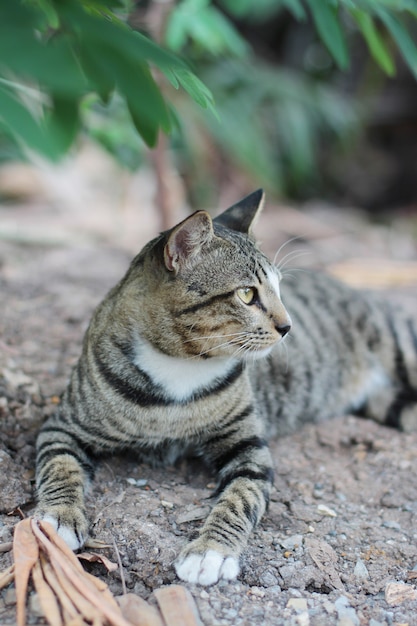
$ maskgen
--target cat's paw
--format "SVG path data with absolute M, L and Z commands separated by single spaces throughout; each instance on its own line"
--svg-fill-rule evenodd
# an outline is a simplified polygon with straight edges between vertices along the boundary
M 83 546 L 88 536 L 88 524 L 87 520 L 83 514 L 79 513 L 76 515 L 68 515 L 64 516 L 51 513 L 35 511 L 35 518 L 48 523 L 56 530 L 58 534 L 66 543 L 70 549 L 74 551 L 77 550 Z
M 236 557 L 224 555 L 214 549 L 210 549 L 201 554 L 195 553 L 189 553 L 184 556 L 181 556 L 175 564 L 176 573 L 181 580 L 191 583 L 197 583 L 204 586 L 215 584 L 219 579 L 233 580 L 239 575 L 239 562 Z

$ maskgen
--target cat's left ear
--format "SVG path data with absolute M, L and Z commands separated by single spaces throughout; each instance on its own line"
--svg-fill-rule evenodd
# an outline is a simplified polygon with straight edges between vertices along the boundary
M 178 273 L 182 267 L 191 266 L 199 257 L 204 246 L 211 242 L 214 236 L 212 220 L 209 214 L 205 211 L 197 211 L 174 228 L 169 235 L 164 250 L 164 258 L 165 264 L 168 270 Z
M 222 225 L 239 232 L 247 234 L 251 234 L 254 224 L 262 209 L 264 204 L 265 194 L 262 189 L 259 189 L 247 196 L 237 203 L 233 205 L 214 219 L 215 223 Z

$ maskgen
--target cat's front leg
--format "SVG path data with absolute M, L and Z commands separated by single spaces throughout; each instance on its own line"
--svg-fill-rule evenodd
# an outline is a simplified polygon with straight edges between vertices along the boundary
M 37 505 L 34 515 L 37 518 L 51 523 L 70 548 L 74 550 L 81 548 L 88 536 L 88 521 L 85 508 L 85 492 L 94 472 L 94 466 L 91 459 L 73 436 L 65 431 L 62 427 L 55 425 L 52 419 L 44 425 L 39 434 L 37 442 L 37 468 L 36 477 Z
M 273 478 L 272 461 L 266 442 L 258 436 L 251 436 L 236 442 L 227 450 L 222 450 L 214 460 L 218 468 L 219 482 L 218 490 L 221 494 L 200 532 L 199 537 L 184 548 L 176 562 L 175 567 L 178 577 L 185 581 L 205 585 L 215 584 L 219 579 L 231 580 L 236 578 L 239 572 L 239 559 L 247 543 L 251 531 L 261 518 L 268 503 Z

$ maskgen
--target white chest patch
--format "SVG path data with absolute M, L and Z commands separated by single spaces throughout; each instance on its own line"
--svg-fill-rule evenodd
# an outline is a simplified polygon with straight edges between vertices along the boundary
M 236 363 L 233 359 L 215 358 L 204 360 L 190 359 L 188 360 L 170 356 L 162 353 L 156 349 L 148 342 L 142 338 L 138 338 L 135 344 L 135 353 L 134 364 L 148 375 L 154 383 L 160 385 L 164 390 L 167 397 L 178 402 L 185 401 L 198 391 L 211 386 L 218 380 L 224 378 L 232 370 Z

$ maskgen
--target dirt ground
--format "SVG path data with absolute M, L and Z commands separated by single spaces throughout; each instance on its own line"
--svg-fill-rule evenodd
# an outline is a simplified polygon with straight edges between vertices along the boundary
M 356 417 L 335 418 L 332 422 L 310 427 L 271 444 L 277 472 L 270 509 L 251 539 L 242 562 L 242 571 L 237 582 L 222 582 L 208 589 L 188 584 L 205 626 L 225 625 L 368 626 L 417 625 L 417 434 L 402 434 Z M 135 246 L 104 234 L 79 237 L 75 220 L 58 219 L 49 199 L 0 207 L 0 543 L 10 541 L 20 511 L 29 515 L 33 507 L 34 447 L 36 433 L 44 417 L 54 411 L 78 352 L 92 310 L 111 286 L 123 275 Z M 100 564 L 90 565 L 90 571 L 106 580 L 114 594 L 121 594 L 123 580 L 128 590 L 147 599 L 155 588 L 177 582 L 172 563 L 184 542 L 197 531 L 210 508 L 213 479 L 202 466 L 188 463 L 158 471 L 136 463 L 134 458 L 109 458 L 99 469 L 88 499 L 93 535 L 117 546 L 123 569 L 108 574 Z M 381 282 L 390 298 L 416 310 L 417 282 L 415 271 L 415 217 L 404 217 L 388 226 L 371 226 L 359 215 L 313 206 L 302 216 L 283 209 L 281 219 L 270 213 L 258 227 L 267 248 L 275 251 L 282 240 L 297 231 L 308 231 L 301 248 L 309 253 L 308 260 L 295 260 L 293 265 L 324 265 L 351 278 L 344 264 L 353 257 L 361 259 L 363 271 L 352 277 L 372 285 Z M 15 624 L 15 591 L 11 586 L 0 593 L 0 625 Z M 28 624 L 44 624 L 32 592 Z M 11 563 L 11 553 L 0 553 L 0 571 Z M 108 548 L 104 553 L 116 562 L 116 550 Z M 381 260 L 394 269 L 392 277 Z M 139 238 L 148 237 L 138 226 Z M 293 226 L 298 218 L 302 226 Z

